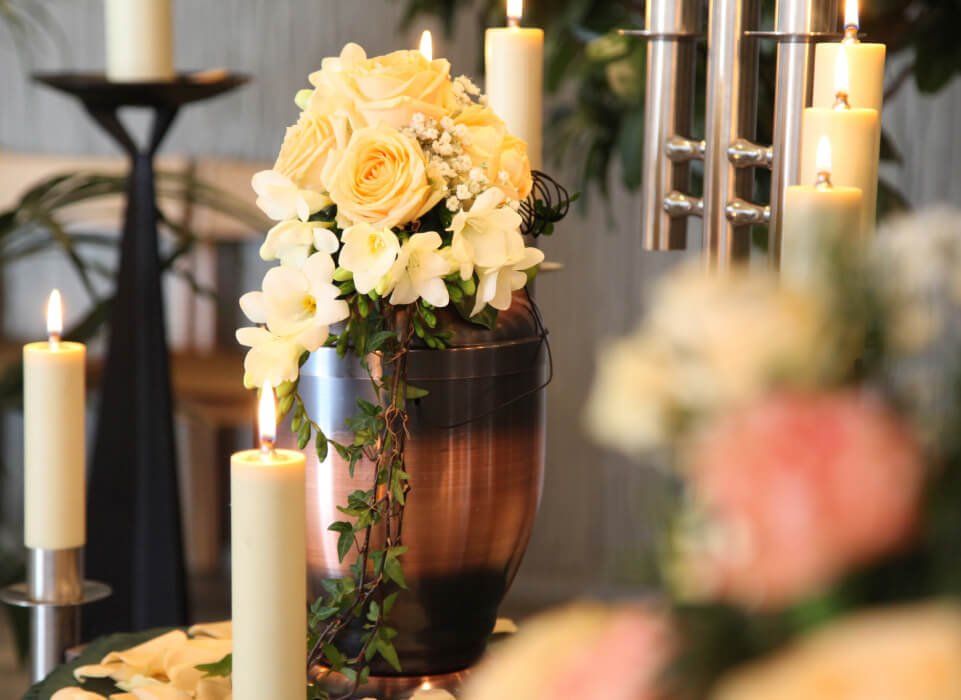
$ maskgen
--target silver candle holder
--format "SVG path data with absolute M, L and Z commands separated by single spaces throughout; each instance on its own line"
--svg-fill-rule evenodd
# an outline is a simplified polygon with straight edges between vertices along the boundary
M 0 602 L 30 610 L 30 676 L 33 683 L 41 682 L 51 671 L 64 662 L 66 650 L 78 645 L 80 641 L 80 607 L 104 599 L 112 593 L 106 584 L 84 580 L 83 548 L 57 550 L 28 549 L 27 581 L 8 587 L 0 592 Z
M 779 258 L 783 202 L 788 186 L 799 183 L 801 122 L 804 108 L 810 104 L 813 87 L 814 42 L 840 38 L 838 0 L 777 0 L 774 31 L 760 31 L 760 4 L 758 0 L 709 0 L 707 23 L 707 89 L 704 139 L 690 137 L 694 91 L 693 42 L 700 39 L 702 0 L 648 0 L 645 30 L 622 32 L 647 39 L 647 82 L 643 163 L 646 180 L 642 189 L 642 244 L 645 250 L 669 250 L 686 246 L 688 217 L 701 217 L 703 230 L 700 247 L 710 267 L 725 268 L 750 254 L 749 227 L 762 224 L 769 228 L 769 254 L 775 267 Z M 777 41 L 776 89 L 772 146 L 756 145 L 759 40 Z M 771 169 L 771 201 L 767 205 L 753 202 L 754 167 Z M 704 161 L 704 190 L 702 198 L 689 194 L 689 163 L 694 160 Z

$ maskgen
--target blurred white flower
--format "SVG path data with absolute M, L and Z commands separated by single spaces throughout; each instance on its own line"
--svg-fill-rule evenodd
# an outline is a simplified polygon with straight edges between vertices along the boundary
M 961 609 L 956 603 L 933 602 L 905 607 L 881 609 L 856 615 L 825 626 L 779 654 L 735 671 L 722 681 L 711 700 L 892 700 L 955 700 L 961 696 Z
M 448 260 L 440 251 L 442 240 L 437 232 L 425 232 L 412 235 L 403 245 L 389 275 L 388 286 L 393 289 L 389 303 L 396 305 L 410 304 L 421 298 L 436 307 L 446 307 L 449 302 L 449 294 L 443 278 L 452 271 Z
M 490 270 L 502 268 L 507 265 L 511 254 L 517 250 L 514 235 L 518 238 L 522 220 L 519 213 L 504 205 L 507 196 L 498 188 L 491 188 L 482 193 L 476 200 L 469 211 L 461 211 L 454 216 L 449 230 L 453 233 L 452 254 L 458 265 L 462 279 L 467 280 L 473 275 L 476 266 Z
M 327 253 L 314 253 L 301 268 L 282 266 L 273 268 L 266 273 L 263 283 L 263 291 L 246 293 L 240 300 L 242 310 L 252 322 L 265 325 L 272 335 L 289 340 L 311 352 L 320 347 L 328 337 L 330 325 L 349 317 L 349 308 L 346 301 L 337 299 L 340 290 L 332 283 L 334 263 Z
M 236 339 L 240 344 L 249 348 L 244 361 L 244 385 L 248 388 L 257 388 L 269 383 L 274 386 L 297 379 L 299 372 L 299 359 L 304 350 L 299 344 L 288 338 L 276 336 L 260 326 L 241 328 L 236 331 Z
M 257 206 L 270 218 L 276 221 L 282 221 L 298 218 L 302 221 L 307 221 L 311 215 L 331 205 L 331 200 L 326 196 L 311 190 L 301 189 L 289 178 L 274 170 L 264 170 L 255 174 L 252 179 L 252 186 L 258 196 L 256 202 Z
M 340 266 L 352 273 L 356 289 L 363 295 L 378 287 L 393 265 L 400 251 L 400 244 L 396 235 L 388 228 L 376 228 L 365 222 L 346 229 L 341 236 L 343 244 L 339 259 Z
M 946 432 L 955 429 L 957 417 L 957 383 L 961 373 L 961 209 L 941 206 L 890 219 L 883 225 L 874 241 L 871 260 L 875 286 L 880 290 L 885 314 L 884 337 L 887 354 L 886 374 L 925 442 L 930 445 L 938 444 Z
M 270 229 L 264 243 L 260 249 L 260 256 L 264 261 L 279 260 L 284 265 L 301 266 L 305 263 L 312 249 L 332 256 L 338 249 L 340 244 L 335 234 L 319 223 L 302 221 L 295 219 L 279 223 Z
M 652 297 L 651 309 L 637 332 L 616 344 L 602 356 L 599 377 L 588 404 L 588 420 L 597 438 L 632 455 L 663 446 L 677 431 L 695 421 L 744 402 L 773 385 L 808 386 L 849 366 L 851 359 L 840 350 L 818 299 L 780 285 L 773 275 L 737 269 L 726 275 L 709 274 L 698 265 L 675 271 L 659 284 Z

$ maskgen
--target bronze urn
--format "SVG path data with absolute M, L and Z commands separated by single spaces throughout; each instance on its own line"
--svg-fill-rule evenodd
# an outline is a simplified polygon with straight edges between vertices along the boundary
M 427 676 L 451 673 L 471 666 L 483 654 L 501 603 L 516 574 L 529 541 L 542 492 L 545 449 L 545 387 L 549 379 L 549 349 L 537 310 L 525 293 L 517 293 L 511 308 L 500 316 L 493 331 L 467 324 L 448 312 L 441 319 L 454 334 L 448 350 L 412 349 L 408 357 L 408 383 L 429 393 L 410 404 L 406 466 L 412 482 L 404 522 L 404 570 L 409 589 L 400 594 L 391 616 L 391 625 L 399 631 L 395 644 L 405 676 Z M 313 450 L 308 448 L 308 562 L 310 596 L 319 594 L 322 579 L 346 576 L 352 559 L 338 561 L 337 533 L 328 531 L 329 524 L 344 517 L 336 510 L 353 490 L 369 488 L 374 465 L 359 463 L 353 477 L 334 449 L 321 464 Z M 354 357 L 340 358 L 333 348 L 316 351 L 301 370 L 300 392 L 310 415 L 334 441 L 350 442 L 345 421 L 356 412 L 357 399 L 374 400 L 369 377 Z M 296 441 L 288 427 L 281 431 L 280 443 L 290 445 Z M 374 664 L 376 675 L 397 675 L 389 666 Z

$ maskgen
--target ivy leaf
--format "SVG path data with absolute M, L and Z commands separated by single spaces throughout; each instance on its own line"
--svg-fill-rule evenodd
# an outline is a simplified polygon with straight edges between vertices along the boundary
M 425 389 L 408 384 L 405 386 L 405 397 L 409 400 L 415 400 L 423 398 L 429 395 L 429 391 Z
M 379 638 L 377 644 L 377 650 L 384 659 L 395 671 L 400 672 L 402 669 L 396 650 L 391 642 L 382 635 Z
M 204 664 L 196 666 L 197 670 L 205 674 L 205 677 L 222 677 L 227 678 L 231 676 L 232 672 L 232 654 L 228 654 L 220 660 L 216 662 L 208 664 Z
M 337 548 L 340 562 L 343 562 L 347 555 L 350 551 L 354 543 L 354 529 L 350 522 L 343 521 L 338 521 L 331 524 L 328 529 L 339 533 Z

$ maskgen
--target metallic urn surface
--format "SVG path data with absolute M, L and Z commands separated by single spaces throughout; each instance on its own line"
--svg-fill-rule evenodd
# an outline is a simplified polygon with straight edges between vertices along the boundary
M 447 315 L 444 319 L 456 332 L 450 350 L 413 349 L 409 356 L 408 382 L 429 392 L 427 396 L 411 403 L 406 469 L 411 476 L 411 487 L 403 525 L 403 544 L 409 548 L 402 561 L 409 590 L 401 593 L 391 615 L 391 625 L 400 631 L 395 643 L 406 676 L 450 673 L 470 666 L 481 656 L 496 619 L 497 610 L 516 573 L 528 543 L 542 491 L 545 442 L 544 387 L 548 380 L 549 351 L 534 309 L 524 294 L 518 294 L 510 311 L 503 313 L 494 332 L 468 326 Z M 308 448 L 308 563 L 311 597 L 321 594 L 320 580 L 344 575 L 353 558 L 338 562 L 336 533 L 327 531 L 330 524 L 345 517 L 336 510 L 352 491 L 369 488 L 374 465 L 362 462 L 351 479 L 347 465 L 332 448 L 326 461 L 319 464 L 313 450 Z M 358 398 L 373 399 L 370 380 L 355 358 L 338 358 L 334 349 L 321 349 L 303 366 L 299 389 L 311 417 L 333 439 L 348 443 L 352 438 L 344 422 L 356 413 Z M 296 440 L 285 425 L 279 442 L 290 446 Z M 386 665 L 374 665 L 376 675 L 394 674 Z

